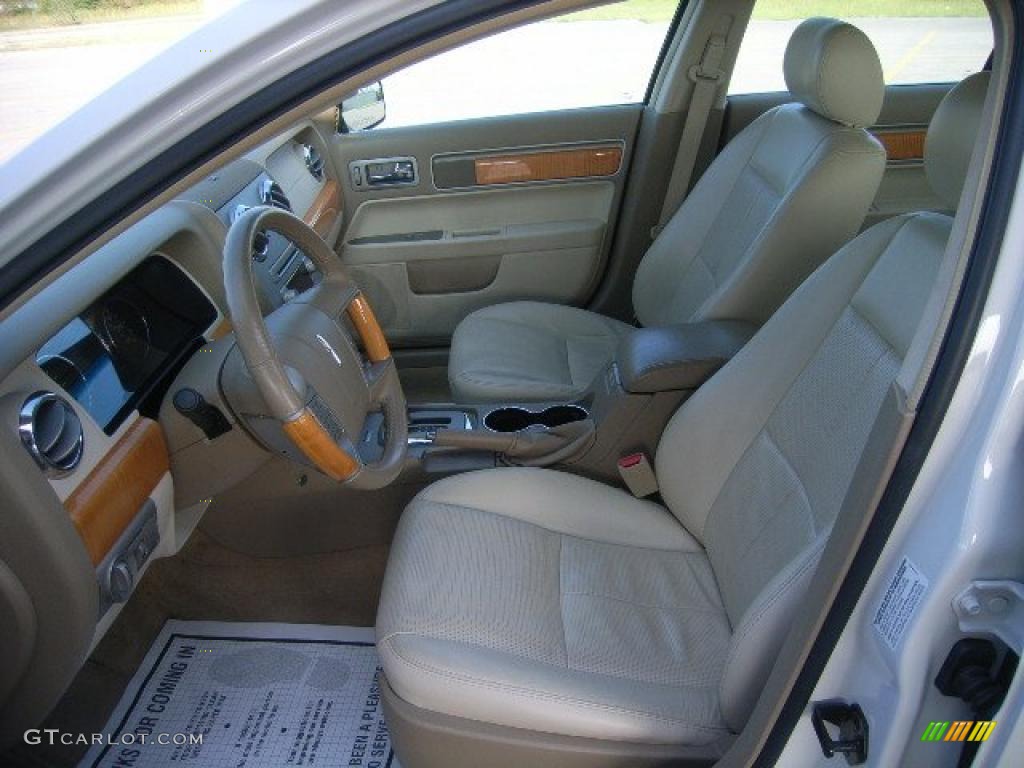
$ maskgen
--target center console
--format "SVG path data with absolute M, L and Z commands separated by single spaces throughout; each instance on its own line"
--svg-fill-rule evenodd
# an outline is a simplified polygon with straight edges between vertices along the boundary
M 504 465 L 533 466 L 563 466 L 594 477 L 617 479 L 619 458 L 639 452 L 652 457 L 667 421 L 682 403 L 736 353 L 756 331 L 753 325 L 731 321 L 712 321 L 659 328 L 637 329 L 623 338 L 614 360 L 597 376 L 583 396 L 572 402 L 510 403 L 411 406 L 409 413 L 409 452 L 428 473 L 448 473 Z

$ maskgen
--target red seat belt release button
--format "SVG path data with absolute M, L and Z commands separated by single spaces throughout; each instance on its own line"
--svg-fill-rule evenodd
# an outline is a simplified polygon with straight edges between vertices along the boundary
M 638 452 L 620 458 L 617 464 L 618 470 L 626 486 L 635 497 L 642 498 L 656 493 L 659 488 L 654 470 L 645 453 Z

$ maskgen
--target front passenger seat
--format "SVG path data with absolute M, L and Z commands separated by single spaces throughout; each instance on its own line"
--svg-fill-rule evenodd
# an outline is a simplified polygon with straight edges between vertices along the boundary
M 633 287 L 633 307 L 640 323 L 647 326 L 730 318 L 762 324 L 815 267 L 857 233 L 880 182 L 885 164 L 885 150 L 864 128 L 877 120 L 884 97 L 882 68 L 872 43 L 858 28 L 835 19 L 815 18 L 803 22 L 793 33 L 785 52 L 784 69 L 787 86 L 799 103 L 786 104 L 766 112 L 745 129 L 722 151 L 642 258 Z M 618 342 L 633 326 L 586 310 L 559 305 L 525 301 L 494 305 L 472 313 L 455 328 L 448 375 L 456 402 L 545 401 L 577 399 L 612 358 Z
M 901 215 L 876 225 L 839 250 L 802 285 L 741 351 L 678 409 L 662 435 L 655 460 L 664 506 L 569 473 L 523 468 L 492 469 L 452 476 L 427 487 L 406 508 L 392 545 L 376 623 L 385 713 L 401 761 L 408 768 L 485 764 L 488 768 L 707 765 L 744 729 L 797 613 L 805 609 L 807 590 L 837 520 L 861 509 L 843 506 L 863 456 L 872 456 L 906 407 L 906 384 L 917 379 L 937 321 L 926 310 L 958 254 L 944 255 L 955 220 L 941 213 Z M 987 93 L 990 76 L 981 72 L 955 87 L 937 108 L 926 137 L 925 162 L 928 181 L 951 209 L 958 205 Z

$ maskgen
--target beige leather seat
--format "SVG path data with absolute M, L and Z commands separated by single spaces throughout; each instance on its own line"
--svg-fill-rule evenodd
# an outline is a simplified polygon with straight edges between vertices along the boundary
M 638 322 L 646 326 L 715 319 L 764 322 L 808 274 L 859 230 L 884 172 L 885 154 L 879 143 L 862 128 L 877 121 L 884 95 L 881 64 L 871 43 L 859 29 L 837 20 L 817 18 L 802 22 L 789 41 L 784 60 L 785 79 L 792 96 L 799 101 L 770 110 L 741 132 L 712 164 L 644 256 L 633 284 L 633 305 Z M 612 358 L 619 340 L 632 326 L 585 310 L 535 302 L 514 302 L 481 309 L 464 318 L 453 335 L 449 367 L 449 380 L 456 402 L 572 400 L 580 395 Z
M 842 248 L 807 280 L 739 353 L 677 411 L 662 438 L 655 459 L 665 507 L 593 481 L 549 470 L 510 468 L 470 473 L 435 482 L 408 505 L 396 534 L 383 589 L 377 631 L 389 722 L 405 768 L 447 765 L 645 765 L 671 754 L 712 756 L 725 740 L 744 727 L 828 538 L 880 407 L 902 369 L 941 263 L 953 220 L 939 213 L 919 213 L 883 221 Z M 957 207 L 989 78 L 979 73 L 958 86 L 939 107 L 928 133 L 927 174 L 940 197 Z

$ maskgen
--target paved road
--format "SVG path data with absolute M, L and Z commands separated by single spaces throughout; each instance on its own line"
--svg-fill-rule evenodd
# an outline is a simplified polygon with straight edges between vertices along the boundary
M 992 47 L 992 33 L 988 18 L 915 18 L 893 19 L 859 18 L 851 21 L 867 33 L 878 49 L 887 84 L 902 84 L 934 81 L 933 73 L 942 72 L 947 82 L 978 71 L 983 65 Z M 798 21 L 754 21 L 742 48 L 730 91 L 735 92 L 753 92 L 785 89 L 781 63 L 786 43 Z
M 385 81 L 390 127 L 441 120 L 641 100 L 667 25 L 620 21 L 610 22 L 542 23 L 481 41 L 393 75 Z M 58 123 L 91 98 L 202 23 L 202 16 L 86 25 L 80 27 L 0 34 L 0 163 L 48 127 Z M 983 19 L 857 19 L 857 23 L 877 42 L 889 82 L 913 82 L 928 78 L 937 69 L 960 76 L 979 69 L 990 45 L 988 22 Z M 796 22 L 754 21 L 748 33 L 731 89 L 734 93 L 785 89 L 781 73 L 782 52 Z M 577 34 L 570 27 L 588 25 Z M 586 62 L 587 71 L 580 73 L 580 62 Z
M 79 27 L 0 33 L 0 163 L 49 127 L 57 124 L 87 102 L 202 23 L 203 17 L 195 17 L 83 25 Z

